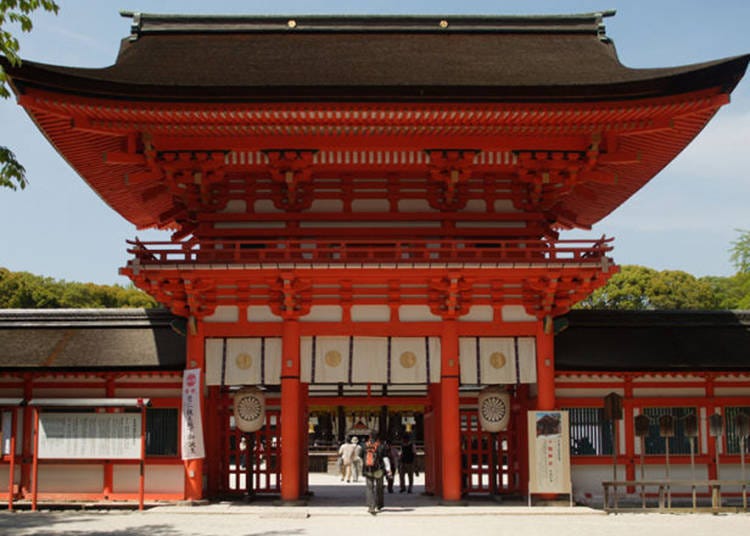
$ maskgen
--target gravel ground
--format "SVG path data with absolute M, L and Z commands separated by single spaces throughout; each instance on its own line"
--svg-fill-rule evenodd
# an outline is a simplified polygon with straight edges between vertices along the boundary
M 608 515 L 591 508 L 559 506 L 530 508 L 522 503 L 495 503 L 485 500 L 469 500 L 465 506 L 442 506 L 433 498 L 416 493 L 387 495 L 385 509 L 375 517 L 368 515 L 364 505 L 364 484 L 342 484 L 332 475 L 316 475 L 310 478 L 315 497 L 304 507 L 275 506 L 270 500 L 248 504 L 225 502 L 196 506 L 153 506 L 144 511 L 95 509 L 85 510 L 50 510 L 7 512 L 0 512 L 0 535 L 124 536 L 129 535 L 168 536 L 184 535 L 217 536 L 364 536 L 370 534 L 385 536 L 427 535 L 432 536 L 506 535 L 521 536 L 584 536 L 588 535 L 625 536 L 745 536 L 750 534 L 750 514 L 630 514 Z M 414 491 L 421 491 L 421 481 Z

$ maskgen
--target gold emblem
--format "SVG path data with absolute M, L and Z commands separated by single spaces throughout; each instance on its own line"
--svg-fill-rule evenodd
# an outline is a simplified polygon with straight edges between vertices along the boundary
M 340 365 L 342 361 L 342 357 L 339 351 L 333 350 L 329 350 L 325 355 L 324 359 L 326 364 L 330 367 L 336 367 Z
M 506 356 L 501 352 L 493 352 L 490 357 L 490 362 L 491 366 L 495 369 L 499 369 L 505 366 L 506 362 Z
M 400 363 L 403 368 L 411 368 L 415 366 L 417 359 L 414 353 L 410 351 L 405 351 L 407 352 L 402 353 L 400 357 Z
M 247 353 L 239 353 L 236 357 L 236 364 L 239 369 L 244 370 L 249 369 L 252 365 L 252 356 Z

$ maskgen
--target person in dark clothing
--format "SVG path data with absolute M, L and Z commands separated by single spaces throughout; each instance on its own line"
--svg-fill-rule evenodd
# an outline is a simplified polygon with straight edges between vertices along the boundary
M 400 493 L 407 491 L 406 482 L 408 477 L 408 493 L 412 493 L 416 462 L 416 447 L 408 434 L 403 435 L 403 442 L 401 448 L 399 468 L 399 477 Z
M 366 482 L 366 501 L 369 513 L 375 515 L 384 505 L 384 485 L 383 478 L 387 475 L 391 475 L 392 470 L 387 453 L 385 441 L 381 438 L 376 439 L 372 433 L 366 443 L 364 449 L 363 472 Z
M 393 493 L 394 489 L 394 482 L 396 470 L 399 466 L 400 450 L 397 446 L 393 445 L 390 439 L 386 439 L 385 443 L 386 447 L 386 454 L 390 463 L 390 467 L 392 468 L 392 473 L 386 476 L 387 487 L 388 493 Z

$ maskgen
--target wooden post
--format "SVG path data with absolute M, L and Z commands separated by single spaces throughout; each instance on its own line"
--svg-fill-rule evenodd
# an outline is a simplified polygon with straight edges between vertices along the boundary
M 461 498 L 461 458 L 460 435 L 459 394 L 459 350 L 456 319 L 446 319 L 443 323 L 441 367 L 440 400 L 440 438 L 442 449 L 442 499 L 447 502 L 458 502 Z
M 543 320 L 539 321 L 537 325 L 536 341 L 537 347 L 537 410 L 550 410 L 555 409 L 556 402 L 555 397 L 554 356 L 554 337 L 553 320 L 551 316 L 546 316 Z
M 281 378 L 281 500 L 287 502 L 295 502 L 300 500 L 300 475 L 301 429 L 300 423 L 301 417 L 300 342 L 299 320 L 295 319 L 285 319 L 283 324 L 282 343 L 283 360 Z

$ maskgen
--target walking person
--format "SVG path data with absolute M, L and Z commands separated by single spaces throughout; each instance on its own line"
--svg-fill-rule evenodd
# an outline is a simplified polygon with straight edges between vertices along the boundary
M 353 436 L 351 441 L 354 443 L 355 447 L 352 454 L 352 461 L 351 465 L 352 477 L 354 482 L 358 482 L 360 475 L 362 475 L 362 467 L 363 463 L 362 456 L 362 447 L 359 443 L 359 439 L 357 436 Z
M 387 439 L 385 443 L 386 445 L 386 452 L 392 471 L 386 478 L 388 493 L 393 493 L 396 468 L 399 468 L 400 452 L 398 447 L 392 444 L 391 440 Z
M 379 510 L 383 508 L 384 504 L 384 489 L 383 480 L 384 476 L 391 475 L 392 470 L 386 449 L 385 442 L 379 438 L 376 439 L 372 432 L 369 438 L 365 445 L 364 452 L 364 461 L 363 474 L 366 480 L 366 500 L 368 511 L 371 515 L 376 515 Z
M 401 448 L 399 468 L 399 477 L 400 493 L 407 491 L 407 485 L 406 481 L 408 477 L 408 492 L 412 494 L 413 482 L 416 471 L 416 448 L 409 434 L 404 434 Z
M 350 441 L 350 442 L 342 444 L 339 450 L 339 455 L 342 465 L 342 470 L 341 481 L 346 480 L 346 482 L 351 482 L 352 474 L 352 463 L 358 439 L 355 435 Z

